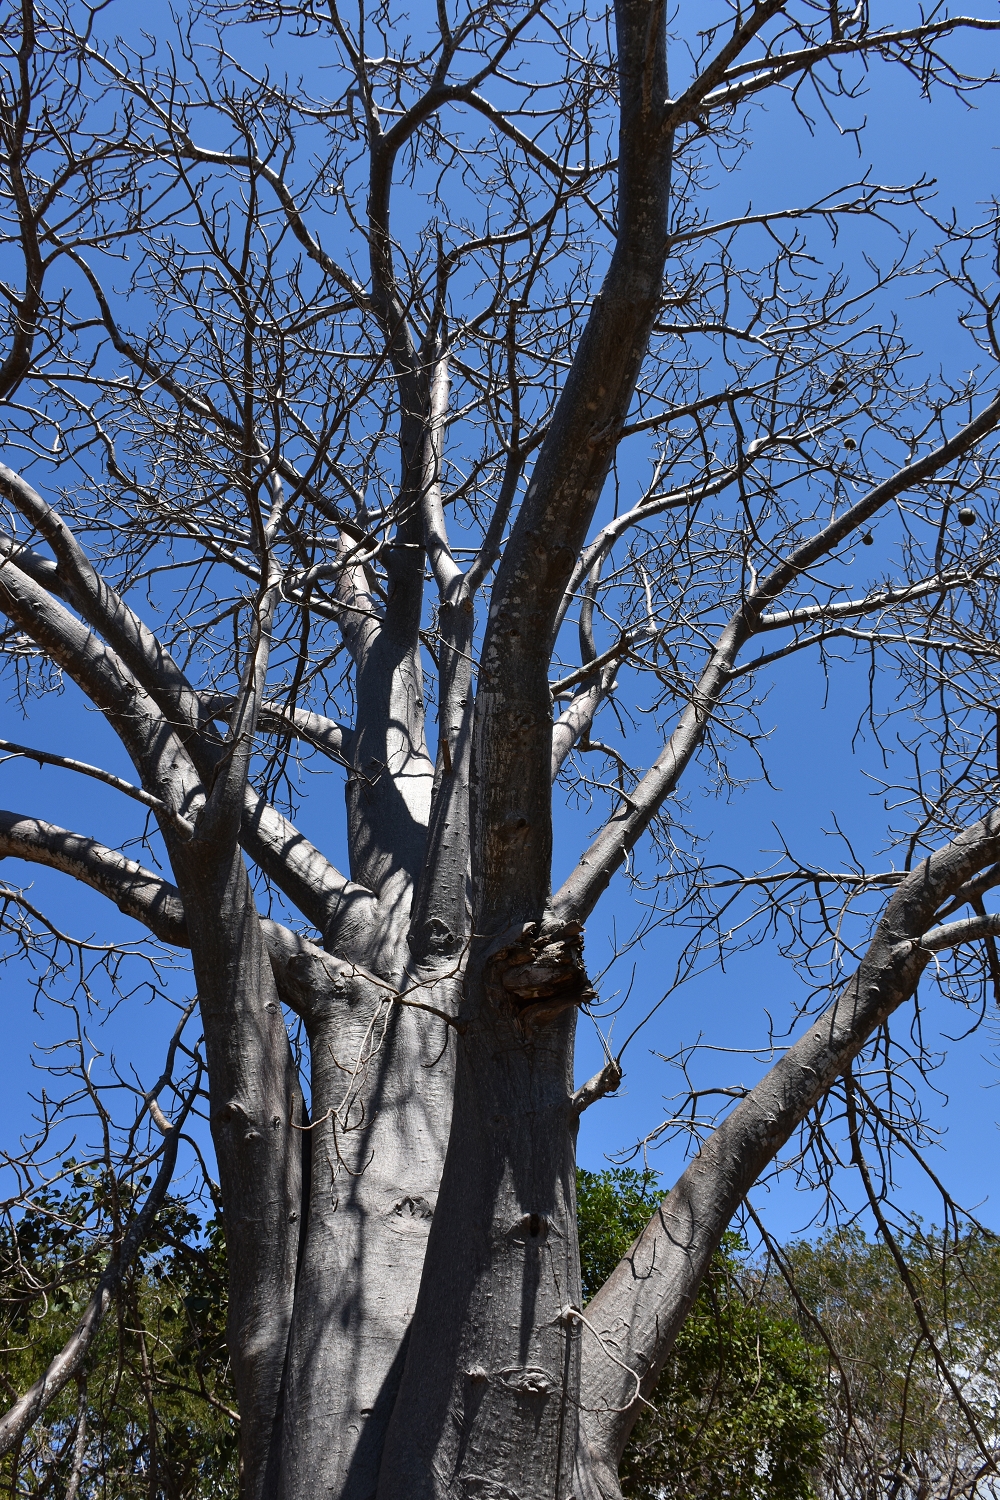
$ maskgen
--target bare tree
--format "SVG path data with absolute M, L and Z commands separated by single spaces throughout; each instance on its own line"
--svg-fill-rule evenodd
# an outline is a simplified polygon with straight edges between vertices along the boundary
M 975 943 L 955 972 L 971 986 L 995 974 L 999 922 L 981 903 L 1000 869 L 990 677 L 997 656 L 992 533 L 955 522 L 992 515 L 997 450 L 994 215 L 967 232 L 932 214 L 925 183 L 886 187 L 867 176 L 815 201 L 712 216 L 707 193 L 717 166 L 750 146 L 758 98 L 781 91 L 801 113 L 835 112 L 888 67 L 965 99 L 993 79 L 958 64 L 963 33 L 988 52 L 1000 21 L 917 10 L 895 22 L 804 0 L 719 5 L 670 42 L 661 0 L 618 0 L 612 15 L 534 0 L 447 4 L 414 21 L 388 5 L 204 4 L 169 35 L 113 38 L 104 10 L 23 3 L 4 23 L 5 423 L 0 589 L 6 667 L 24 706 L 63 675 L 104 715 L 133 763 L 135 781 L 19 739 L 2 747 L 102 781 L 133 800 L 141 857 L 25 811 L 0 813 L 0 856 L 51 866 L 100 891 L 164 944 L 191 952 L 230 1265 L 230 1339 L 246 1496 L 615 1496 L 618 1457 L 726 1226 L 749 1189 L 885 1027 L 937 954 Z M 575 1140 L 580 1112 L 621 1082 L 619 1057 L 574 1093 L 573 1030 L 596 997 L 583 958 L 583 928 L 612 880 L 646 849 L 668 870 L 657 921 L 723 940 L 726 883 L 683 844 L 673 799 L 700 755 L 725 772 L 726 742 L 755 741 L 760 674 L 796 652 L 829 654 L 888 661 L 939 769 L 887 870 L 738 872 L 732 882 L 802 928 L 819 907 L 822 944 L 854 902 L 866 939 L 841 942 L 822 979 L 831 1003 L 707 1138 L 631 1253 L 583 1312 L 575 1227 Z M 952 383 L 918 373 L 893 308 L 915 276 L 958 299 L 980 373 Z M 552 889 L 553 788 L 600 811 L 597 831 L 560 888 Z M 594 727 L 634 706 L 655 726 L 663 747 L 644 771 Z M 345 773 L 347 875 L 295 823 L 326 828 L 328 771 Z M 843 225 L 858 219 L 874 236 L 861 284 L 824 265 Z M 24 951 L 68 942 L 11 886 L 6 918 Z M 259 63 L 265 38 L 278 38 L 281 74 Z M 882 526 L 879 576 L 859 549 Z M 305 1029 L 302 1058 L 289 1041 L 288 1011 Z

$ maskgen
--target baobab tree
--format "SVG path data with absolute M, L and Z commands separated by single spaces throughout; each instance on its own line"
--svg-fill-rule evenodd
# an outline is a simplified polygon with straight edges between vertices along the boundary
M 9 1452 L 74 1373 L 166 1189 L 203 1068 L 229 1255 L 229 1344 L 240 1414 L 242 1487 L 248 1497 L 615 1496 L 617 1461 L 721 1236 L 749 1188 L 808 1116 L 842 1090 L 862 1157 L 852 1066 L 939 953 L 960 947 L 956 984 L 990 976 L 997 921 L 982 904 L 1000 866 L 988 673 L 997 656 L 990 533 L 999 411 L 990 218 L 964 232 L 915 185 L 885 187 L 867 176 L 815 201 L 712 214 L 710 187 L 751 143 L 761 100 L 834 113 L 891 70 L 964 98 L 988 86 L 995 20 L 915 10 L 897 21 L 802 0 L 768 0 L 674 19 L 660 0 L 619 0 L 610 14 L 532 0 L 441 1 L 434 14 L 408 18 L 390 5 L 208 4 L 143 34 L 130 13 L 24 3 L 4 24 L 5 438 L 0 584 L 6 666 L 24 705 L 62 675 L 107 719 L 135 768 L 133 780 L 19 738 L 5 747 L 112 785 L 136 805 L 136 851 L 44 820 L 44 807 L 0 814 L 0 855 L 54 868 L 102 893 L 164 945 L 190 954 L 202 1037 L 189 1079 L 142 1090 L 127 1141 L 159 1174 L 121 1239 L 74 1339 L 0 1422 L 0 1448 Z M 599 1001 L 585 963 L 584 928 L 611 882 L 646 849 L 671 857 L 670 809 L 686 775 L 751 722 L 762 672 L 834 642 L 893 657 L 941 772 L 896 863 L 871 877 L 825 874 L 831 899 L 869 897 L 867 946 L 842 951 L 828 1006 L 707 1138 L 626 1259 L 583 1310 L 575 1225 L 575 1141 L 580 1113 L 621 1083 L 619 1059 L 574 1088 L 576 1018 Z M 958 294 L 979 375 L 920 375 L 892 309 L 902 276 Z M 552 882 L 553 786 L 604 811 L 559 888 Z M 842 225 L 859 220 L 874 237 L 861 283 L 822 265 Z M 626 696 L 663 734 L 659 752 L 637 773 L 615 724 Z M 345 776 L 347 873 L 320 847 L 331 805 L 317 767 Z M 5 918 L 23 946 L 66 942 L 13 886 Z M 710 901 L 695 864 L 677 853 L 673 915 L 682 926 Z

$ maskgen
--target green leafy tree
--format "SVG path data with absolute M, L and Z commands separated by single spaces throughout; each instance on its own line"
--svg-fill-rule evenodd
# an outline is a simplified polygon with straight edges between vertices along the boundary
M 775 1309 L 789 1313 L 797 1300 L 803 1331 L 828 1366 L 824 1404 L 829 1427 L 823 1485 L 829 1495 L 852 1500 L 942 1500 L 951 1496 L 996 1496 L 996 1474 L 989 1460 L 1000 1435 L 1000 1244 L 995 1237 L 975 1229 L 955 1236 L 916 1227 L 897 1238 L 910 1286 L 902 1280 L 890 1246 L 867 1240 L 859 1228 L 841 1229 L 817 1241 L 799 1241 L 783 1253 L 796 1295 L 772 1287 Z
M 690 1316 L 684 1324 L 646 1410 L 634 1428 L 620 1471 L 626 1497 L 665 1496 L 703 1497 L 708 1500 L 804 1500 L 815 1493 L 813 1481 L 823 1459 L 824 1415 L 821 1365 L 792 1315 L 760 1298 L 760 1280 L 749 1271 L 741 1254 L 746 1248 L 738 1235 L 729 1231 L 714 1258 Z M 580 1237 L 584 1295 L 589 1296 L 599 1287 L 649 1219 L 660 1193 L 656 1173 L 616 1169 L 598 1173 L 578 1173 Z
M 236 1452 L 239 1425 L 232 1408 L 225 1341 L 226 1265 L 224 1233 L 219 1219 L 206 1223 L 181 1200 L 167 1199 L 132 1274 L 120 1289 L 116 1318 L 107 1318 L 80 1381 L 67 1387 L 3 1464 L 6 1494 L 113 1497 L 117 1500 L 231 1500 L 238 1492 Z M 10 1394 L 31 1384 L 37 1369 L 59 1351 L 76 1326 L 114 1242 L 115 1228 L 145 1185 L 112 1184 L 107 1175 L 76 1170 L 67 1190 L 36 1193 L 32 1209 L 3 1230 L 0 1248 L 0 1379 Z

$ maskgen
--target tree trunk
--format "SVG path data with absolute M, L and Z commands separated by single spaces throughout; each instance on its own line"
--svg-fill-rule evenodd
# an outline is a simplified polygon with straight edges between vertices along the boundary
M 189 847 L 173 857 L 185 910 L 203 1026 L 210 1085 L 210 1115 L 223 1199 L 229 1273 L 228 1337 L 240 1417 L 241 1492 L 250 1500 L 277 1500 L 280 1474 L 283 1388 L 303 1212 L 303 1155 L 305 1112 L 279 998 L 243 860 L 238 850 L 219 861 Z
M 308 1024 L 312 1062 L 311 1180 L 308 1219 L 290 1341 L 281 1496 L 289 1500 L 311 1493 L 366 1500 L 375 1493 L 383 1441 L 401 1377 L 406 1334 L 416 1302 L 428 1233 L 436 1202 L 450 1119 L 454 1068 L 454 1041 L 445 1022 L 390 1001 L 386 987 L 366 978 L 345 976 L 339 984 L 314 993 L 313 1012 Z M 420 999 L 443 1008 L 453 1001 L 446 982 L 422 988 Z
M 495 992 L 503 972 L 495 954 L 478 983 L 468 978 L 463 1020 L 472 1024 L 458 1042 L 454 1120 L 398 1402 L 390 1425 L 379 1481 L 379 1500 L 460 1496 L 495 1497 L 564 1495 L 570 1489 L 576 1440 L 579 1330 L 565 1309 L 580 1305 L 579 1258 L 575 1214 L 575 1118 L 571 1106 L 575 1005 L 564 1003 L 555 1019 L 543 1019 L 535 1003 L 536 1022 Z

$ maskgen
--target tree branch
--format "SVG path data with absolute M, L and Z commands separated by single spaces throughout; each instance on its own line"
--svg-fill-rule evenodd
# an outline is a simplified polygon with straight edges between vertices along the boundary
M 109 898 L 120 911 L 138 921 L 162 941 L 182 947 L 188 946 L 183 906 L 177 888 L 163 878 L 97 841 L 20 813 L 0 809 L 0 858 L 18 858 L 65 872 Z
M 936 474 L 941 468 L 962 456 L 1000 423 L 1000 395 L 952 437 L 922 457 L 906 465 L 871 490 L 833 522 L 796 547 L 752 590 L 720 635 L 674 731 L 654 764 L 633 790 L 626 805 L 611 816 L 549 905 L 555 921 L 584 920 L 678 781 L 700 745 L 709 722 L 733 674 L 738 651 L 759 631 L 767 607 L 803 573 L 829 554 L 894 498 Z
M 23 552 L 11 548 L 0 565 L 0 606 L 80 684 L 95 704 L 106 712 L 145 779 L 155 782 L 161 766 L 168 765 L 174 794 L 158 798 L 170 811 L 170 817 L 185 817 L 201 794 L 200 776 L 210 778 L 221 747 L 207 744 L 194 728 L 220 707 L 217 694 L 204 703 L 141 620 L 99 576 L 61 517 L 18 475 L 0 464 L 0 489 L 44 535 L 57 554 L 60 590 L 95 628 L 120 646 L 128 661 L 104 647 L 48 593 L 49 572 L 43 569 L 40 583 L 16 566 Z M 332 865 L 258 794 L 247 789 L 240 838 L 250 855 L 322 933 L 333 933 L 343 919 L 345 930 L 357 931 L 356 915 L 370 894 L 346 881 Z M 324 747 L 331 742 L 330 720 L 315 724 L 309 716 L 295 721 L 302 730 L 315 729 Z M 186 748 L 195 761 L 193 767 L 160 709 L 189 729 Z M 155 708 L 138 685 L 138 675 L 150 692 L 160 694 L 160 708 Z
M 0 565 L 0 609 L 81 687 L 94 704 L 104 713 L 138 769 L 143 782 L 175 813 L 186 818 L 198 811 L 202 786 L 177 732 L 118 655 L 48 593 L 8 561 Z M 162 818 L 165 833 L 173 833 L 172 818 Z
M 766 0 L 755 6 L 748 19 L 735 27 L 733 33 L 680 98 L 669 103 L 664 120 L 664 130 L 674 130 L 697 117 L 712 89 L 724 79 L 731 65 L 747 45 L 753 41 L 763 27 L 783 9 L 786 0 Z
M 600 292 L 593 305 L 497 573 L 483 646 L 476 706 L 475 751 L 479 792 L 474 809 L 473 866 L 478 878 L 476 928 L 487 934 L 517 919 L 538 920 L 549 892 L 551 854 L 551 708 L 547 672 L 557 614 L 619 441 L 659 303 L 666 244 L 672 141 L 663 124 L 666 71 L 662 10 L 651 34 L 649 6 L 636 0 L 618 0 L 616 15 L 621 106 L 617 245 Z
M 721 1236 L 744 1194 L 821 1097 L 853 1061 L 875 1030 L 914 992 L 931 956 L 922 943 L 929 918 L 983 866 L 995 861 L 1000 850 L 1000 813 L 995 811 L 920 864 L 893 893 L 858 970 L 831 1005 L 709 1137 L 627 1255 L 589 1305 L 588 1316 L 600 1339 L 593 1347 L 584 1343 L 581 1404 L 590 1448 L 606 1493 L 615 1494 L 615 1469 L 643 1398 L 650 1394 Z M 623 1364 L 640 1373 L 640 1391 L 602 1351 L 605 1341 Z
M 258 717 L 259 728 L 265 733 L 287 738 L 299 738 L 314 746 L 331 759 L 348 768 L 352 766 L 353 732 L 349 727 L 318 713 L 297 707 L 288 707 L 280 703 L 265 699 L 261 704 Z M 199 696 L 205 716 L 227 721 L 235 705 L 235 698 L 230 694 L 202 692 Z
M 197 696 L 184 675 L 147 626 L 98 573 L 65 521 L 19 474 L 0 463 L 0 494 L 9 500 L 46 541 L 55 554 L 59 592 L 106 641 L 164 711 L 172 723 L 193 731 L 199 728 L 199 706 Z M 21 553 L 9 554 L 18 567 L 37 575 L 34 580 L 48 588 L 48 570 L 22 565 Z
M 972 583 L 977 575 L 964 570 L 955 570 L 912 585 L 878 590 L 861 599 L 806 606 L 796 609 L 761 615 L 757 623 L 757 630 L 764 631 L 860 615 L 896 606 L 936 593 L 945 593 Z
M 378 910 L 375 895 L 367 888 L 344 877 L 308 839 L 251 786 L 246 787 L 239 842 L 249 856 L 323 936 L 326 946 L 359 958 L 366 954 L 376 924 Z
M 971 17 L 954 17 L 946 20 L 891 32 L 885 31 L 849 39 L 836 39 L 819 46 L 744 63 L 727 70 L 726 80 L 716 92 L 702 95 L 702 109 L 730 109 L 743 100 L 792 76 L 806 72 L 821 62 L 834 58 L 878 52 L 884 54 L 894 48 L 902 48 L 908 44 L 936 41 L 958 29 L 989 31 L 1000 29 L 1000 22 Z M 753 75 L 744 82 L 737 81 L 745 74 Z
M 162 941 L 183 949 L 189 946 L 183 903 L 176 885 L 98 841 L 20 813 L 0 809 L 0 859 L 17 858 L 63 872 L 110 899 L 121 912 L 139 922 Z M 355 963 L 336 958 L 282 924 L 263 918 L 260 922 L 271 965 L 283 1000 L 295 1011 L 310 1020 L 321 997 L 342 985 L 345 978 L 362 972 Z
M 162 800 L 105 770 L 73 759 L 0 739 L 0 752 L 13 757 L 22 757 L 36 761 L 40 765 L 53 765 L 96 779 L 160 814 L 171 821 L 182 837 L 189 838 L 194 834 L 194 825 L 167 806 Z

